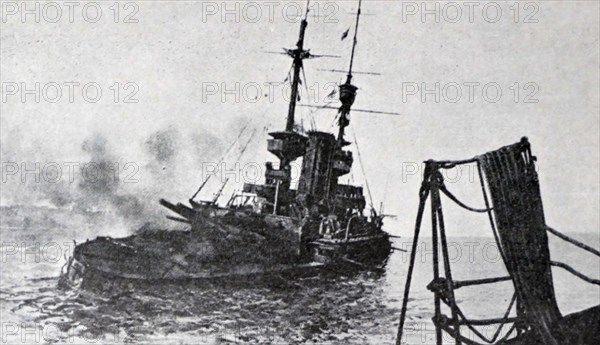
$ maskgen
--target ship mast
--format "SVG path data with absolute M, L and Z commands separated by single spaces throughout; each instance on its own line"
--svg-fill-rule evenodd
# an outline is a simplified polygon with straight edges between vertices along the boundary
M 335 195 L 334 189 L 337 184 L 338 177 L 349 173 L 353 160 L 351 154 L 343 150 L 343 146 L 351 144 L 344 139 L 345 128 L 350 124 L 349 115 L 356 96 L 356 92 L 358 88 L 351 83 L 353 77 L 352 72 L 357 41 L 357 37 L 361 10 L 362 0 L 359 0 L 354 33 L 352 49 L 349 68 L 347 74 L 347 78 L 345 83 L 339 86 L 339 97 L 341 104 L 338 110 L 339 118 L 338 122 L 339 130 L 337 140 L 337 148 L 332 153 L 332 161 L 330 164 L 328 174 L 328 186 L 326 194 L 327 198 L 331 198 L 331 194 Z M 334 205 L 337 199 L 334 196 Z M 333 160 L 337 161 L 334 164 Z
M 353 77 L 352 72 L 356 47 L 357 45 L 357 36 L 359 25 L 359 21 L 361 13 L 361 8 L 362 0 L 359 0 L 353 42 L 349 68 L 348 70 L 346 82 L 339 86 L 340 92 L 340 96 L 339 98 L 342 104 L 339 109 L 339 113 L 340 115 L 338 123 L 339 127 L 338 140 L 338 145 L 342 147 L 348 144 L 344 139 L 345 128 L 350 124 L 349 116 L 352 106 L 355 100 L 357 87 L 351 84 L 352 79 Z
M 362 0 L 359 0 L 359 2 L 356 21 L 355 31 L 353 40 L 353 44 L 349 69 L 347 76 L 347 80 L 346 83 L 350 83 L 350 82 L 352 78 L 352 72 L 354 57 L 356 47 L 357 43 L 357 36 L 361 11 L 361 8 Z
M 293 58 L 293 76 L 291 94 L 285 131 L 292 132 L 294 129 L 295 111 L 298 95 L 298 91 L 300 80 L 300 74 L 303 67 L 303 59 L 310 57 L 310 52 L 304 50 L 304 42 L 306 29 L 308 25 L 307 19 L 309 11 L 310 0 L 308 0 L 305 18 L 301 21 L 299 37 L 297 44 L 297 48 L 292 50 L 290 49 L 287 50 L 288 55 Z
M 298 98 L 299 86 L 301 82 L 300 75 L 303 70 L 303 60 L 314 57 L 319 57 L 316 55 L 312 55 L 309 50 L 304 50 L 304 44 L 306 29 L 308 25 L 308 16 L 310 4 L 310 0 L 307 0 L 307 6 L 306 13 L 301 22 L 299 36 L 295 49 L 284 49 L 286 55 L 290 56 L 293 60 L 293 75 L 291 85 L 291 95 L 285 129 L 284 131 L 275 132 L 269 133 L 272 138 L 268 140 L 268 151 L 272 153 L 278 157 L 280 161 L 279 168 L 274 168 L 268 165 L 265 174 L 266 184 L 272 187 L 275 192 L 273 203 L 277 206 L 279 198 L 287 198 L 291 182 L 291 173 L 290 162 L 301 156 L 305 153 L 306 145 L 306 137 L 294 130 L 295 120 L 295 112 Z

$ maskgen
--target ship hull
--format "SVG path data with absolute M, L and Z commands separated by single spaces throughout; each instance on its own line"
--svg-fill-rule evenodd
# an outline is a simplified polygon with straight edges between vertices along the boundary
M 278 284 L 283 280 L 312 276 L 328 271 L 330 267 L 322 263 L 314 262 L 299 264 L 283 264 L 267 266 L 249 265 L 237 265 L 226 272 L 206 269 L 195 272 L 174 272 L 167 277 L 159 277 L 145 274 L 141 272 L 137 274 L 125 274 L 118 270 L 103 270 L 72 257 L 60 277 L 59 284 L 62 288 L 75 288 L 98 293 L 117 293 L 133 287 L 141 288 L 174 284 L 180 285 L 185 284 L 217 284 L 221 285 L 225 284 L 246 285 L 263 283 Z
M 77 245 L 61 277 L 61 285 L 103 291 L 132 283 L 141 284 L 194 281 L 228 282 L 255 282 L 261 278 L 274 282 L 283 277 L 294 278 L 317 274 L 324 271 L 345 271 L 349 269 L 381 267 L 390 251 L 389 237 L 384 231 L 375 236 L 365 236 L 346 240 L 334 239 L 302 239 L 302 224 L 289 218 L 269 215 L 266 219 L 247 218 L 239 214 L 225 215 L 214 211 L 212 216 L 200 211 L 195 213 L 192 230 L 183 231 L 150 231 L 119 239 L 100 237 Z M 211 231 L 199 229 L 200 223 L 213 228 Z
M 383 232 L 377 235 L 360 237 L 348 239 L 319 239 L 311 244 L 315 261 L 327 264 L 334 264 L 347 263 L 359 266 L 375 267 L 380 266 L 387 260 L 391 251 L 391 242 L 387 233 Z

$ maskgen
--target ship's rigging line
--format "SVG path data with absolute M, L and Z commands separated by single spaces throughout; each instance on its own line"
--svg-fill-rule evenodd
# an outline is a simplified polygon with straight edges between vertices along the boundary
M 256 129 L 254 129 L 252 133 L 240 151 L 240 152 L 235 162 L 238 162 L 246 151 L 253 138 L 256 133 Z M 213 205 L 217 202 L 219 198 L 222 194 L 229 180 L 229 178 L 227 178 L 222 185 L 219 190 L 215 195 L 212 201 Z
M 301 69 L 303 76 L 305 89 L 306 91 L 306 98 L 310 103 L 310 93 L 308 87 L 308 82 L 306 77 L 304 65 L 303 67 L 302 65 Z M 311 126 L 314 122 L 314 117 L 312 113 L 309 113 L 310 118 L 309 119 L 311 123 Z M 301 126 L 302 130 L 303 132 L 304 130 L 303 125 Z
M 352 71 L 354 59 L 355 50 L 357 43 L 357 36 L 359 24 L 359 21 L 361 13 L 361 8 L 362 0 L 359 0 L 355 29 L 355 31 L 353 41 L 353 45 L 351 55 L 350 64 L 348 74 L 348 79 L 352 78 Z
M 310 92 L 308 87 L 308 83 L 306 75 L 304 66 L 301 66 L 301 70 L 303 77 L 299 80 L 299 84 L 304 85 L 306 92 L 306 99 L 310 104 Z M 285 79 L 284 78 L 284 83 L 291 83 L 292 78 L 291 73 L 294 65 L 292 64 L 289 70 Z M 310 124 L 314 129 L 316 125 L 314 117 L 314 110 L 309 113 L 310 118 L 308 119 Z M 305 116 L 301 112 L 300 127 L 304 133 L 303 117 Z M 301 96 L 302 95 L 298 94 L 298 101 L 301 101 Z M 332 103 L 331 102 L 326 104 L 328 105 Z
M 311 126 L 313 126 L 313 130 L 317 129 L 316 128 L 316 124 L 315 120 L 314 113 L 320 110 L 325 109 L 333 108 L 334 107 L 329 107 L 332 103 L 336 101 L 337 100 L 333 100 L 328 102 L 324 105 L 322 106 L 315 106 L 309 113 L 311 122 Z M 332 121 L 332 126 L 331 124 L 330 128 L 334 126 L 337 119 L 339 115 L 339 113 L 337 113 Z M 304 105 L 300 105 L 300 106 L 305 107 Z
M 370 206 L 372 211 L 375 212 L 374 206 L 373 204 L 373 200 L 367 177 L 364 166 L 362 160 L 358 143 L 354 129 L 351 127 L 358 158 L 359 158 L 359 162 L 365 181 L 365 185 L 367 189 L 367 194 L 368 192 Z
M 239 161 L 242 157 L 252 140 L 253 139 L 256 132 L 256 129 L 254 129 L 252 133 L 248 139 L 248 140 L 240 152 L 239 156 L 238 156 L 236 161 Z
M 233 148 L 250 124 L 252 122 L 249 120 L 244 126 L 241 130 L 238 135 L 235 139 L 230 145 L 225 152 L 219 161 L 218 165 L 219 165 L 223 162 L 225 158 Z M 206 178 L 195 193 L 192 195 L 191 200 L 195 199 L 195 198 L 204 187 L 206 184 L 210 179 L 212 175 L 213 174 L 209 174 Z M 254 134 L 254 131 L 252 135 L 251 138 Z
M 382 201 L 381 202 L 382 207 L 380 209 L 380 214 L 383 215 L 383 209 L 382 209 L 385 204 L 387 200 L 388 189 L 390 180 L 391 171 L 387 174 L 386 179 L 384 191 L 384 196 Z
M 293 68 L 293 62 L 291 66 L 290 67 L 290 68 L 287 73 L 286 77 L 283 82 L 284 83 L 289 82 L 287 81 L 291 80 L 291 72 Z
M 316 69 L 319 71 L 331 72 L 340 73 L 347 73 L 347 71 L 335 69 Z M 352 73 L 355 74 L 372 75 L 379 76 L 383 75 L 381 73 L 373 72 L 356 72 L 356 71 Z
M 390 112 L 378 111 L 362 109 L 352 109 L 353 112 L 358 112 L 375 114 L 392 115 L 403 115 L 400 113 Z M 299 104 L 300 107 L 306 107 L 322 109 L 332 109 L 339 110 L 339 108 L 335 107 L 327 106 L 329 105 L 316 106 L 304 104 Z

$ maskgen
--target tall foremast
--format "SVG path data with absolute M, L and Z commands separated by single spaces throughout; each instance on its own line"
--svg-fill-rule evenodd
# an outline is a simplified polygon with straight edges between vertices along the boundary
M 293 62 L 292 68 L 293 72 L 291 84 L 291 91 L 286 123 L 285 130 L 276 132 L 269 133 L 272 138 L 268 140 L 268 151 L 278 157 L 280 161 L 279 167 L 275 167 L 271 164 L 267 164 L 265 175 L 265 185 L 275 191 L 270 193 L 273 200 L 274 213 L 278 213 L 279 204 L 288 204 L 291 200 L 292 196 L 289 192 L 291 183 L 291 170 L 290 163 L 299 157 L 305 154 L 307 138 L 295 130 L 295 114 L 299 92 L 300 80 L 300 76 L 303 66 L 303 60 L 312 57 L 309 51 L 304 48 L 306 30 L 308 25 L 307 16 L 308 18 L 310 0 L 307 3 L 306 15 L 301 21 L 300 26 L 299 37 L 295 49 L 285 49 L 285 53 L 292 58 Z
M 309 56 L 309 52 L 304 50 L 304 42 L 306 29 L 308 25 L 307 19 L 305 17 L 301 22 L 299 37 L 296 47 L 296 49 L 290 50 L 292 49 L 287 50 L 288 55 L 292 57 L 293 61 L 293 75 L 290 99 L 286 127 L 286 131 L 290 132 L 294 130 L 295 113 L 297 98 L 298 100 L 298 91 L 300 80 L 300 74 L 303 67 L 303 60 Z
M 339 97 L 341 104 L 339 111 L 339 118 L 338 123 L 339 127 L 338 138 L 338 145 L 342 147 L 348 144 L 344 139 L 345 128 L 349 125 L 350 121 L 349 116 L 351 108 L 354 103 L 356 96 L 357 87 L 351 83 L 353 78 L 352 71 L 354 62 L 355 52 L 357 44 L 357 38 L 361 9 L 362 0 L 359 0 L 352 48 L 349 67 L 345 83 L 339 86 Z
M 349 116 L 356 97 L 356 92 L 358 89 L 352 82 L 353 75 L 352 74 L 357 43 L 357 37 L 361 12 L 362 0 L 359 0 L 353 39 L 352 49 L 350 57 L 350 62 L 345 83 L 339 85 L 339 97 L 341 104 L 338 111 L 339 118 L 338 123 L 339 129 L 337 139 L 337 148 L 332 160 L 332 166 L 330 176 L 330 185 L 335 189 L 338 177 L 348 174 L 351 170 L 353 162 L 353 157 L 351 151 L 344 151 L 344 147 L 351 144 L 344 139 L 345 129 L 350 124 L 350 120 Z
M 286 49 L 286 54 L 292 58 L 293 62 L 292 71 L 293 69 L 293 75 L 291 83 L 291 92 L 285 129 L 284 131 L 269 133 L 274 138 L 268 141 L 268 150 L 280 159 L 280 170 L 285 169 L 289 169 L 289 163 L 304 154 L 305 142 L 305 137 L 295 131 L 295 113 L 299 91 L 300 80 L 300 76 L 303 66 L 303 60 L 312 56 L 309 51 L 304 49 L 305 34 L 308 23 L 307 18 L 309 10 L 309 0 L 307 4 L 306 16 L 302 20 L 300 26 L 299 38 L 294 49 Z

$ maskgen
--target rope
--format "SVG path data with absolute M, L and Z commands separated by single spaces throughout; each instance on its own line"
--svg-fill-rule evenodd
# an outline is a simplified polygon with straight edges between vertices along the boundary
M 516 301 L 517 297 L 516 293 L 514 293 L 513 296 L 512 300 L 506 312 L 503 317 L 505 321 L 500 326 L 494 335 L 491 342 L 492 342 L 496 341 L 501 332 L 502 329 L 506 323 L 506 320 L 508 320 L 509 315 L 512 308 Z M 511 333 L 512 333 L 512 328 L 507 334 L 507 335 Z M 515 326 L 515 324 L 514 323 L 513 326 L 513 330 Z
M 477 324 L 482 325 L 487 325 L 497 323 L 496 320 L 487 321 L 483 321 L 469 320 L 464 314 L 460 307 L 456 305 L 458 315 L 464 322 L 462 323 L 482 340 L 486 342 L 491 344 L 495 342 L 499 336 L 504 326 L 509 322 L 514 322 L 514 319 L 509 318 L 509 315 L 516 301 L 517 297 L 516 293 L 514 293 L 510 303 L 507 310 L 501 319 L 499 328 L 496 331 L 494 335 L 491 340 L 486 337 L 473 326 Z M 442 299 L 446 305 L 450 306 L 446 299 Z M 509 335 L 513 330 L 506 334 Z
M 498 233 L 494 219 L 493 213 L 489 210 L 488 215 L 489 220 L 492 230 L 493 234 L 497 244 L 502 258 L 504 263 L 507 263 L 504 251 Z M 486 208 L 491 209 L 489 200 L 485 185 L 484 177 L 481 166 L 481 162 L 477 160 L 477 166 L 480 183 L 482 190 L 483 195 Z
M 547 231 L 556 236 L 582 249 L 587 251 L 600 257 L 600 251 L 597 250 L 583 243 L 569 237 L 565 235 L 550 227 L 547 227 Z
M 441 328 L 452 337 L 460 341 L 460 343 L 463 343 L 467 345 L 485 345 L 485 344 L 478 342 L 476 342 L 472 340 L 461 335 L 457 335 L 457 332 L 453 329 L 444 324 L 441 325 L 434 321 L 435 326 Z
M 435 327 L 439 327 L 442 329 L 455 339 L 459 340 L 462 343 L 469 345 L 485 345 L 482 343 L 476 342 L 468 338 L 457 333 L 454 329 L 447 326 L 447 324 L 440 324 L 434 320 Z M 507 333 L 497 344 L 502 344 L 508 339 L 515 329 L 516 325 L 514 323 Z
M 489 212 L 493 209 L 491 208 L 479 209 L 467 206 L 467 205 L 462 202 L 457 198 L 449 191 L 448 191 L 446 187 L 442 184 L 440 187 L 440 192 L 441 190 L 444 194 L 458 205 L 467 210 L 474 212 L 481 213 L 485 213 Z
M 372 196 L 367 177 L 362 160 L 358 143 L 355 133 L 353 128 L 353 131 L 352 129 L 354 140 L 356 147 L 360 165 L 361 166 L 361 170 L 365 179 L 365 185 L 367 189 L 371 209 L 374 211 L 373 199 Z
M 225 158 L 233 148 L 247 128 L 251 122 L 250 119 L 246 124 L 241 130 L 240 132 L 235 139 L 230 145 L 225 152 L 221 158 L 218 163 L 217 168 L 219 168 L 221 164 L 224 160 Z M 206 184 L 212 175 L 209 175 L 203 182 L 198 189 L 193 195 L 191 198 L 191 200 L 195 199 L 198 194 L 203 188 Z
M 560 262 L 552 261 L 549 263 L 553 266 L 559 267 L 564 269 L 581 279 L 591 284 L 598 285 L 600 286 L 600 280 L 590 278 L 575 270 L 575 269 L 568 265 Z

